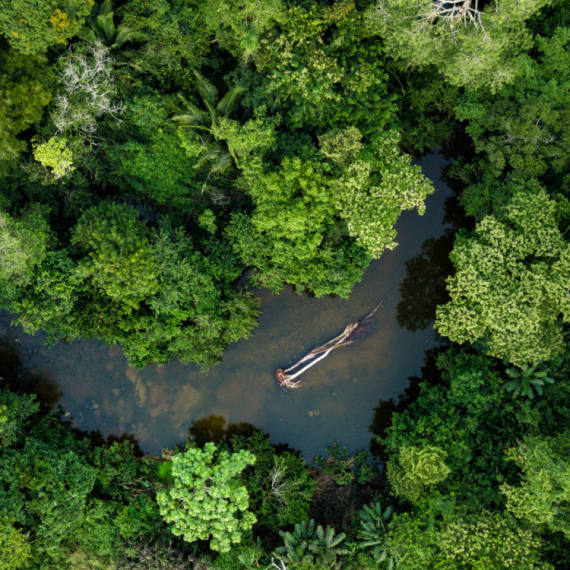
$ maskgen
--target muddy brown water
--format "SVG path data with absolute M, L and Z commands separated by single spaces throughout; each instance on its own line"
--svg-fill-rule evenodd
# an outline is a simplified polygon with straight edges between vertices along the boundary
M 247 422 L 265 430 L 276 443 L 286 442 L 310 459 L 335 440 L 352 450 L 368 447 L 371 437 L 369 427 L 374 409 L 380 401 L 396 398 L 408 385 L 409 377 L 419 374 L 426 351 L 437 343 L 430 319 L 434 299 L 425 298 L 434 287 L 424 285 L 439 271 L 427 261 L 418 265 L 412 275 L 409 261 L 419 254 L 424 243 L 443 234 L 444 203 L 453 193 L 439 180 L 444 161 L 437 153 L 420 160 L 423 171 L 434 183 L 436 190 L 427 200 L 427 212 L 421 217 L 415 212 L 404 212 L 398 222 L 398 247 L 373 263 L 353 290 L 349 300 L 331 297 L 318 299 L 296 294 L 287 286 L 279 295 L 262 290 L 255 293 L 262 299 L 262 313 L 257 327 L 249 339 L 230 345 L 221 363 L 206 374 L 193 365 L 183 365 L 177 361 L 161 366 L 151 365 L 140 371 L 128 365 L 120 346 L 107 346 L 95 340 L 83 340 L 46 347 L 43 333 L 32 336 L 24 335 L 19 327 L 10 325 L 11 315 L 0 312 L 1 362 L 4 376 L 12 374 L 20 383 L 34 383 L 40 396 L 51 401 L 58 401 L 71 415 L 73 425 L 83 430 L 99 430 L 103 436 L 133 434 L 145 452 L 160 453 L 161 449 L 185 440 L 192 422 L 213 415 L 223 417 L 228 423 Z M 339 334 L 345 326 L 369 313 L 382 297 L 387 300 L 375 316 L 372 332 L 364 339 L 335 351 L 303 375 L 302 387 L 285 393 L 278 388 L 273 374 L 276 368 L 290 366 L 309 350 Z M 400 285 L 404 280 L 413 300 L 397 322 Z M 423 315 L 424 329 L 413 332 L 415 315 Z

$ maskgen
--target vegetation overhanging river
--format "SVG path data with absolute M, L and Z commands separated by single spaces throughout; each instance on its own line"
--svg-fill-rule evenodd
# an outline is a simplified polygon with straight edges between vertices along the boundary
M 432 154 L 419 161 L 424 172 L 434 183 L 437 191 L 427 198 L 427 212 L 421 217 L 415 212 L 404 212 L 397 225 L 399 245 L 370 266 L 360 283 L 355 286 L 349 300 L 337 298 L 312 298 L 306 294 L 296 295 L 289 286 L 276 296 L 265 290 L 256 293 L 262 300 L 262 313 L 257 327 L 250 338 L 229 346 L 222 362 L 205 375 L 194 365 L 185 366 L 176 361 L 161 367 L 153 365 L 139 371 L 129 366 L 119 346 L 110 347 L 93 340 L 59 344 L 52 348 L 45 346 L 45 335 L 23 336 L 20 327 L 9 326 L 12 318 L 7 312 L 0 313 L 0 375 L 33 387 L 43 399 L 59 402 L 70 413 L 75 427 L 88 431 L 99 430 L 103 436 L 133 434 L 143 451 L 154 453 L 184 441 L 193 422 L 214 415 L 233 423 L 247 422 L 268 432 L 275 443 L 286 442 L 310 459 L 335 440 L 352 450 L 368 447 L 372 435 L 369 428 L 373 408 L 381 401 L 397 397 L 408 385 L 409 377 L 419 374 L 427 350 L 437 343 L 431 322 L 425 328 L 412 333 L 413 323 L 405 322 L 409 313 L 423 314 L 433 306 L 433 300 L 419 298 L 419 305 L 402 311 L 400 287 L 404 279 L 408 291 L 421 292 L 437 272 L 429 263 L 405 264 L 421 252 L 423 243 L 444 233 L 444 203 L 453 193 L 439 178 L 445 162 L 438 154 Z M 310 349 L 339 334 L 346 324 L 366 315 L 383 297 L 387 300 L 376 315 L 372 334 L 351 346 L 337 351 L 304 374 L 301 388 L 285 393 L 278 388 L 273 374 L 276 368 L 294 362 Z M 203 423 L 210 428 L 220 424 L 221 419 Z

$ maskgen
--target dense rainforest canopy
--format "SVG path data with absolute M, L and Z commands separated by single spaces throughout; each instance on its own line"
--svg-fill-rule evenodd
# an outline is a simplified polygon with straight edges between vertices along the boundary
M 374 446 L 375 460 L 363 452 L 350 456 L 336 444 L 311 468 L 293 450 L 271 444 L 264 433 L 219 427 L 215 433 L 194 425 L 187 445 L 144 458 L 132 441 L 98 442 L 72 430 L 58 409 L 41 404 L 34 396 L 0 388 L 0 570 L 190 569 L 268 569 L 533 570 L 570 568 L 570 233 L 570 4 L 563 0 L 118 0 L 5 0 L 0 11 L 0 306 L 11 311 L 27 333 L 45 330 L 51 342 L 95 337 L 108 344 L 120 343 L 134 367 L 178 359 L 208 369 L 221 359 L 227 344 L 249 336 L 260 310 L 251 288 L 278 290 L 290 283 L 298 293 L 347 297 L 372 260 L 398 245 L 395 224 L 404 209 L 422 212 L 433 187 L 411 160 L 440 146 L 452 162 L 446 173 L 466 214 L 453 222 L 451 265 L 446 294 L 438 298 L 437 315 L 407 315 L 414 326 L 435 326 L 443 342 L 423 383 L 399 403 L 387 402 L 390 419 Z M 437 241 L 421 254 L 437 255 Z

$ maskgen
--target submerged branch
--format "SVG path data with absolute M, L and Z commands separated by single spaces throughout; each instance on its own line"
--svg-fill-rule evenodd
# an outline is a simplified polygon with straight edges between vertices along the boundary
M 363 325 L 368 325 L 377 311 L 383 304 L 382 300 L 367 316 L 360 320 L 346 326 L 341 334 L 322 345 L 312 350 L 292 366 L 286 369 L 278 368 L 275 373 L 275 377 L 282 388 L 286 389 L 295 388 L 300 385 L 300 380 L 294 380 L 315 364 L 328 356 L 334 349 L 349 345 L 356 341 L 356 332 L 359 328 L 362 330 Z M 306 362 L 310 363 L 293 374 L 288 374 Z

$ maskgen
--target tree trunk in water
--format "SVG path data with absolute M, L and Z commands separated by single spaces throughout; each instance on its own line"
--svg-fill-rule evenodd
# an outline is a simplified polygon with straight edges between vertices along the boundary
M 381 301 L 372 312 L 362 319 L 346 326 L 343 332 L 338 336 L 324 344 L 312 350 L 308 353 L 295 364 L 287 369 L 278 368 L 275 373 L 275 377 L 282 388 L 287 389 L 299 387 L 301 380 L 294 380 L 315 364 L 328 356 L 334 349 L 349 345 L 356 341 L 355 332 L 363 325 L 369 324 L 377 310 L 382 306 L 384 301 Z M 306 362 L 310 362 L 295 373 L 288 374 Z

